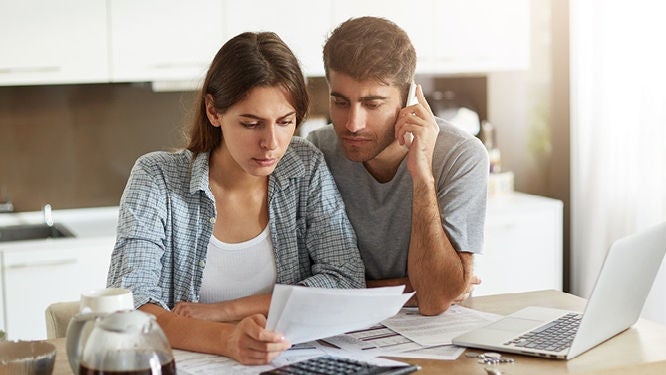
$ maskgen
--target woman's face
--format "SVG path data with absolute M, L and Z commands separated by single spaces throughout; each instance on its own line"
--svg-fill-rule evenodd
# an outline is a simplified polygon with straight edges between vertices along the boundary
M 229 108 L 226 112 L 221 114 L 216 112 L 210 100 L 206 100 L 207 112 L 209 119 L 214 126 L 220 126 L 222 131 L 222 152 L 226 154 L 244 171 L 253 176 L 267 176 L 272 173 L 279 161 L 285 153 L 294 133 L 296 124 L 296 111 L 289 102 L 284 90 L 280 86 L 274 87 L 257 87 L 251 90 L 246 97 Z

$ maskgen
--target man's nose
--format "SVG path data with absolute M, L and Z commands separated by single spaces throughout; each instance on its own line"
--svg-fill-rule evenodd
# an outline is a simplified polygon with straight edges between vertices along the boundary
M 346 128 L 349 132 L 355 133 L 365 128 L 366 118 L 366 112 L 362 109 L 360 105 L 352 105 L 349 110 L 347 119 Z

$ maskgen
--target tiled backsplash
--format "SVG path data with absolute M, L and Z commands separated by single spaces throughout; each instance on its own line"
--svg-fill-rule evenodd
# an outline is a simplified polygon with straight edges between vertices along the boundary
M 10 198 L 16 212 L 39 210 L 46 202 L 59 209 L 117 205 L 134 162 L 142 154 L 157 150 L 172 150 L 184 146 L 183 128 L 189 121 L 196 92 L 153 92 L 149 84 L 115 84 L 0 87 L 0 196 L 0 201 Z M 438 90 L 453 89 L 469 97 L 477 105 L 481 119 L 486 118 L 486 77 L 435 78 L 423 85 Z M 328 117 L 328 88 L 324 78 L 309 78 L 308 85 L 312 98 L 311 117 Z
M 11 199 L 16 211 L 38 210 L 43 204 L 50 203 L 55 209 L 117 205 L 134 162 L 139 155 L 150 151 L 176 148 L 182 144 L 181 130 L 189 115 L 194 92 L 154 93 L 148 84 L 105 84 L 101 85 L 83 85 L 0 87 L 0 186 Z

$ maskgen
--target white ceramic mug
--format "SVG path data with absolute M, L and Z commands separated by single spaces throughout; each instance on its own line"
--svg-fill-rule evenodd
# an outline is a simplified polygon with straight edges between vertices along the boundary
M 84 313 L 92 312 L 99 313 L 110 313 L 122 310 L 134 310 L 133 294 L 130 290 L 122 288 L 105 288 L 86 291 L 81 294 L 79 312 Z

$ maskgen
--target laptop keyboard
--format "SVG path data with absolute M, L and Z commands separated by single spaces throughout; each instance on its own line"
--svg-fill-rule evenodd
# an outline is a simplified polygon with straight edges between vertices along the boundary
M 570 346 L 577 331 L 583 314 L 574 313 L 570 313 L 505 343 L 505 345 L 509 345 L 517 347 L 558 352 L 567 348 Z

